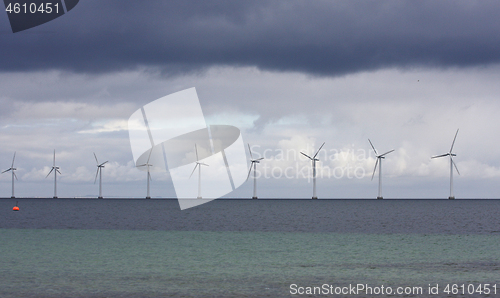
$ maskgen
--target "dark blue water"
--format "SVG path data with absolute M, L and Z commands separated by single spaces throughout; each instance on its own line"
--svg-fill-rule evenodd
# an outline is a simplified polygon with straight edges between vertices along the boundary
M 500 297 L 500 200 L 218 200 L 181 212 L 175 200 L 139 200 L 19 199 L 20 212 L 11 211 L 16 200 L 5 199 L 0 201 L 0 297 L 316 297 L 375 297 L 364 292 L 346 295 L 291 295 L 291 284 L 306 287 L 328 285 L 343 287 L 353 284 L 367 284 L 373 287 L 421 287 L 424 293 L 381 295 L 376 297 Z M 497 294 L 467 293 L 468 285 L 486 284 L 498 286 Z M 452 295 L 444 292 L 446 284 L 463 286 L 466 295 Z M 439 286 L 439 293 L 433 296 L 428 293 L 429 284 Z
M 176 200 L 147 200 L 111 199 L 107 200 L 87 199 L 0 199 L 0 228 L 45 229 L 103 229 L 193 231 L 241 231 L 312 232 L 365 233 L 372 234 L 405 233 L 474 234 L 489 234 L 500 233 L 500 200 L 223 200 L 219 199 L 197 207 L 181 211 Z M 13 212 L 12 207 L 19 201 L 20 212 Z

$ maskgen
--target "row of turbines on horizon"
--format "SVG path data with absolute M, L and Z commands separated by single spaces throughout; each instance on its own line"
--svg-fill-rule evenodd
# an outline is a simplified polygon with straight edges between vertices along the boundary
M 45 178 L 49 177 L 49 175 L 54 171 L 54 194 L 53 198 L 58 198 L 57 193 L 57 173 L 62 174 L 60 171 L 60 167 L 56 166 L 56 155 L 54 149 L 53 160 L 53 165 L 51 169 Z M 98 175 L 99 177 L 99 194 L 98 198 L 102 200 L 102 168 L 104 168 L 104 164 L 108 163 L 108 161 L 100 164 L 94 152 L 94 156 L 96 160 L 97 166 L 97 170 L 95 179 L 94 184 L 97 180 Z M 15 198 L 14 187 L 14 180 L 18 180 L 17 176 L 15 172 L 18 168 L 14 168 L 14 164 L 16 155 L 16 153 L 14 153 L 12 164 L 10 168 L 2 172 L 2 174 L 11 171 L 12 179 L 12 193 L 11 198 Z
M 379 171 L 378 194 L 377 199 L 383 199 L 382 192 L 382 161 L 386 155 L 394 151 L 394 149 L 379 155 L 370 139 L 368 140 L 376 156 L 376 161 L 371 179 L 373 179 L 378 166 Z M 431 159 L 449 156 L 450 160 L 450 194 L 449 199 L 455 199 L 453 192 L 453 169 L 454 167 L 459 175 L 460 175 L 458 168 L 452 158 L 457 155 L 453 153 L 454 144 L 459 130 L 457 129 L 449 152 L 431 157 Z M 253 168 L 253 178 L 254 182 L 252 199 L 257 199 L 257 181 L 256 166 L 263 158 L 254 159 L 251 149 L 250 144 L 248 144 L 249 152 L 251 157 L 250 162 L 251 162 L 247 177 L 247 181 L 249 179 Z M 302 152 L 299 152 L 312 161 L 313 189 L 313 194 L 312 199 L 317 199 L 316 186 L 316 162 L 320 160 L 317 157 L 325 142 L 323 143 L 312 157 Z M 197 149 L 197 145 L 195 143 L 194 150 L 195 148 L 196 159 L 195 166 L 189 178 L 193 175 L 197 168 L 198 170 L 198 194 L 197 199 L 202 199 L 201 188 L 201 167 L 210 165 L 200 162 Z M 94 155 L 97 165 L 97 169 L 94 184 L 96 183 L 98 175 L 99 177 L 99 199 L 103 199 L 102 192 L 102 169 L 108 161 L 106 161 L 100 164 L 95 153 Z M 154 165 L 149 163 L 152 151 L 151 149 L 146 163 L 135 167 L 147 167 L 147 194 L 146 199 L 150 199 L 150 181 L 152 180 L 150 172 L 150 167 Z M 54 171 L 54 198 L 57 198 L 57 173 L 61 174 L 60 169 L 55 163 L 55 151 L 54 149 L 53 166 L 45 178 L 46 178 Z M 14 191 L 14 179 L 18 180 L 15 171 L 14 164 L 16 153 L 14 153 L 12 164 L 10 168 L 2 172 L 2 174 L 10 171 L 12 176 L 12 194 L 11 198 L 15 198 Z
M 383 199 L 382 192 L 382 161 L 386 155 L 394 151 L 394 149 L 386 152 L 382 154 L 378 154 L 377 150 L 375 148 L 370 139 L 368 140 L 376 156 L 376 161 L 371 180 L 373 180 L 378 165 L 379 173 L 378 194 L 377 199 Z M 455 199 L 453 191 L 453 166 L 456 170 L 459 175 L 460 175 L 458 168 L 452 158 L 457 155 L 453 153 L 453 149 L 456 138 L 459 130 L 457 129 L 449 152 L 444 154 L 433 156 L 431 157 L 432 159 L 437 158 L 449 156 L 450 160 L 450 192 L 449 199 Z M 299 152 L 311 160 L 312 164 L 313 180 L 313 194 L 312 199 L 317 199 L 316 188 L 316 162 L 320 160 L 316 158 L 322 148 L 325 144 L 325 141 L 312 157 L 302 152 Z M 250 154 L 252 158 L 251 161 L 253 166 L 254 174 L 254 190 L 253 199 L 257 199 L 256 188 L 256 164 L 260 162 L 264 158 L 257 159 L 253 159 L 251 150 L 249 145 Z M 250 166 L 249 176 L 248 174 L 247 180 L 250 175 L 250 171 L 253 169 Z

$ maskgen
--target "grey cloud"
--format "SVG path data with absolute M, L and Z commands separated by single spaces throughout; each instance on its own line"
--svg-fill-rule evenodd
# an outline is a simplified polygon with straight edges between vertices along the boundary
M 24 32 L 7 34 L 6 19 L 0 22 L 1 61 L 0 71 L 19 71 L 57 69 L 77 72 L 96 73 L 135 69 L 142 67 L 155 68 L 165 74 L 199 71 L 215 65 L 234 66 L 255 66 L 265 70 L 306 72 L 315 75 L 338 75 L 390 67 L 462 67 L 493 64 L 500 62 L 500 3 L 492 1 L 252 1 L 94 1 L 82 1 L 71 13 L 51 22 Z

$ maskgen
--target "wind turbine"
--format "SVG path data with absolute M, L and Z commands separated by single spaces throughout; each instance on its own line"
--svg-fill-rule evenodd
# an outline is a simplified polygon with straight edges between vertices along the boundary
M 2 174 L 7 172 L 10 171 L 11 171 L 12 175 L 12 194 L 11 198 L 15 198 L 14 191 L 14 177 L 17 181 L 17 175 L 15 173 L 16 168 L 14 168 L 14 162 L 16 153 L 14 153 L 14 155 L 11 167 L 8 169 L 2 172 Z
M 385 159 L 385 155 L 386 155 L 394 151 L 395 150 L 391 150 L 383 154 L 378 154 L 371 141 L 368 139 L 371 146 L 375 153 L 377 159 L 375 165 L 371 180 L 372 179 L 373 180 L 377 167 L 378 164 L 379 168 L 379 181 L 378 194 L 377 199 L 383 199 L 382 194 L 382 159 Z
M 448 156 L 450 157 L 450 194 L 449 199 L 455 199 L 453 192 L 453 165 L 460 176 L 459 170 L 454 162 L 452 157 L 457 155 L 453 153 L 452 152 L 453 148 L 459 129 L 457 129 L 456 133 L 454 138 L 449 152 L 447 153 L 431 157 L 432 159 L 437 158 Z
M 253 159 L 253 157 L 249 143 L 248 146 L 251 158 L 251 165 L 248 174 L 247 179 L 248 181 L 253 165 L 254 177 L 254 182 L 253 195 L 252 199 L 259 199 L 257 198 L 256 185 L 256 164 L 261 162 L 259 161 L 264 159 L 264 157 L 257 159 Z
M 197 199 L 202 199 L 201 194 L 201 165 L 208 166 L 207 164 L 199 162 L 198 154 L 197 151 L 197 147 L 195 143 L 196 162 L 196 164 L 189 178 L 191 178 L 191 177 L 198 166 L 198 177 L 199 175 L 198 182 L 198 195 Z
M 153 180 L 151 179 L 150 170 L 150 166 L 154 166 L 150 164 L 149 163 L 149 162 L 153 148 L 150 151 L 147 161 L 145 164 L 139 165 L 136 167 L 141 167 L 146 166 L 147 168 L 147 194 L 146 199 L 150 199 L 150 180 Z
M 94 156 L 96 160 L 97 166 L 97 170 L 95 179 L 94 184 L 95 184 L 97 179 L 97 175 L 99 175 L 99 181 L 100 179 L 99 186 L 99 195 L 98 199 L 103 199 L 102 194 L 102 168 L 104 168 L 104 164 L 105 164 L 109 161 L 107 161 L 103 163 L 99 164 L 98 160 L 94 152 Z
M 61 169 L 55 165 L 55 148 L 54 151 L 53 166 L 52 168 L 48 174 L 45 178 L 47 178 L 54 170 L 54 197 L 52 198 L 57 198 L 57 173 L 61 174 L 62 173 L 58 170 Z
M 312 199 L 317 199 L 316 190 L 316 161 L 320 161 L 316 157 L 324 145 L 326 143 L 324 142 L 317 151 L 313 157 L 311 157 L 302 152 L 299 152 L 308 158 L 312 161 L 313 175 L 313 194 Z

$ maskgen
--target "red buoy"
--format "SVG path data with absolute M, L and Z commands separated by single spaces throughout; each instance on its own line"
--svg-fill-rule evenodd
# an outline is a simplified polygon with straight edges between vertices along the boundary
M 18 206 L 14 206 L 13 209 L 13 211 L 19 211 L 19 207 Z

